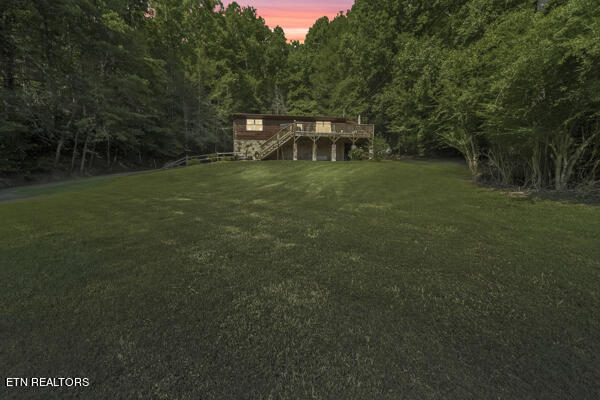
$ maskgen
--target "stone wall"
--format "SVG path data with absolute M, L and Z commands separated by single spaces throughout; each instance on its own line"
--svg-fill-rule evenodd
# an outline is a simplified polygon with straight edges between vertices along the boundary
M 243 154 L 247 157 L 252 158 L 260 151 L 260 147 L 264 141 L 262 140 L 234 140 L 234 152 Z

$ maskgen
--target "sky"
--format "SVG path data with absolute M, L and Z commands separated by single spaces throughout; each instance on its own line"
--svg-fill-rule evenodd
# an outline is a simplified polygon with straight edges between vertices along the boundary
M 298 40 L 303 41 L 309 28 L 313 25 L 316 20 L 324 16 L 328 16 L 331 19 L 337 15 L 339 11 L 346 11 L 352 7 L 354 0 L 235 0 L 241 6 L 251 6 L 257 9 L 257 13 L 264 19 L 269 27 L 272 28 L 279 26 L 283 28 L 288 40 Z M 233 1 L 226 0 L 222 2 L 227 5 Z

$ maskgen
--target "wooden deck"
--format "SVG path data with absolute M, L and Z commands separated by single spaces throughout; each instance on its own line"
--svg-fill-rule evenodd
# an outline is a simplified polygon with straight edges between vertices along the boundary
M 332 146 L 332 161 L 335 161 L 334 153 L 337 142 L 341 139 L 347 139 L 354 145 L 358 140 L 365 139 L 370 141 L 374 139 L 374 125 L 362 124 L 347 124 L 337 123 L 325 126 L 319 126 L 315 123 L 307 123 L 295 122 L 287 125 L 274 135 L 262 144 L 258 159 L 263 160 L 272 154 L 293 139 L 294 157 L 295 161 L 297 158 L 296 142 L 303 137 L 313 140 L 313 160 L 316 160 L 317 141 L 322 138 L 327 138 L 331 140 Z

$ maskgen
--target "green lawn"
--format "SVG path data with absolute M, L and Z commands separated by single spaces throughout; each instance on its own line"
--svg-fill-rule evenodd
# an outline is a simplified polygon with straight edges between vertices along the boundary
M 579 399 L 600 397 L 600 207 L 514 198 L 496 191 L 474 187 L 463 167 L 448 163 L 380 163 L 243 162 L 208 165 L 113 179 L 81 189 L 75 187 L 21 201 L 0 203 L 0 366 L 3 377 L 90 377 L 91 387 L 80 389 L 1 389 L 0 397 L 82 398 L 297 399 L 469 399 Z

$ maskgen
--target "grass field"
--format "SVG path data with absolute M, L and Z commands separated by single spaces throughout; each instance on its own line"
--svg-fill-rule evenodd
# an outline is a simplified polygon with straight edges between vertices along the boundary
M 451 163 L 344 163 L 270 162 L 216 164 L 113 179 L 83 188 L 74 186 L 30 199 L 0 204 L 0 366 L 3 377 L 90 377 L 90 387 L 77 389 L 1 388 L 0 398 L 38 398 L 283 399 L 531 399 L 597 399 L 600 395 L 600 207 L 515 198 L 500 192 L 473 187 L 464 168 Z

